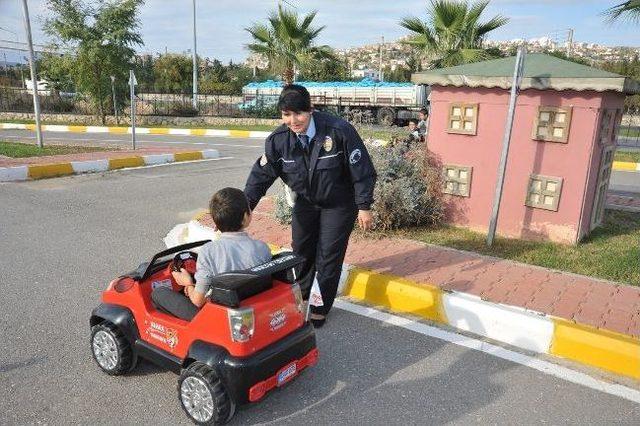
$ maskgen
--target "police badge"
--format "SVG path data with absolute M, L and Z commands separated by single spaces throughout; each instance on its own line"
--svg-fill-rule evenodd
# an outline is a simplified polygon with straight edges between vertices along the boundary
M 333 147 L 333 142 L 331 137 L 330 136 L 326 136 L 323 145 L 323 149 L 324 147 L 325 152 L 330 152 Z

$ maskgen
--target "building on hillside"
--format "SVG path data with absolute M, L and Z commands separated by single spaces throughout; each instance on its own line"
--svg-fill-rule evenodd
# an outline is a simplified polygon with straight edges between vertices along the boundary
M 528 54 L 525 58 L 523 79 L 517 101 L 498 222 L 497 233 L 502 236 L 576 244 L 602 222 L 618 127 L 620 123 L 625 95 L 640 93 L 640 84 L 628 78 L 543 54 Z M 431 109 L 428 139 L 428 147 L 442 163 L 444 184 L 448 208 L 448 219 L 451 223 L 487 233 L 490 220 L 507 115 L 515 57 L 511 57 L 412 74 L 412 82 L 431 85 Z

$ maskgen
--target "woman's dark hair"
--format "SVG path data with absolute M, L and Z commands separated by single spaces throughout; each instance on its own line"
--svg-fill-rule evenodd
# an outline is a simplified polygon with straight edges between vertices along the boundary
M 236 188 L 227 187 L 216 192 L 212 197 L 209 204 L 210 214 L 217 228 L 222 232 L 234 232 L 241 231 L 245 213 L 250 213 L 249 203 L 243 191 Z
M 311 112 L 312 109 L 310 95 L 307 89 L 301 85 L 291 84 L 284 87 L 280 95 L 278 103 L 278 109 L 281 111 L 289 111 L 297 113 L 302 112 Z
M 428 110 L 424 108 L 421 108 L 419 112 L 423 113 L 425 116 L 428 115 Z

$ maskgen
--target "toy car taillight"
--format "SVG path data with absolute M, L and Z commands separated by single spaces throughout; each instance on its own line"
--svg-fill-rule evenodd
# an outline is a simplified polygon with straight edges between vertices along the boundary
M 244 309 L 228 310 L 229 325 L 230 327 L 232 340 L 236 342 L 246 342 L 254 335 L 254 313 L 253 308 L 244 308 Z
M 300 286 L 296 283 L 291 286 L 291 288 L 295 296 L 295 300 L 298 311 L 301 313 L 304 311 L 304 304 Z

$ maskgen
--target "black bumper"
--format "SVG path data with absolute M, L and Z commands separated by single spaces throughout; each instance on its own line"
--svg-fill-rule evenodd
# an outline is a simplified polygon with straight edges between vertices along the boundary
M 277 342 L 261 350 L 250 357 L 242 358 L 235 357 L 215 346 L 202 342 L 194 343 L 190 351 L 190 358 L 207 363 L 215 369 L 232 399 L 238 404 L 244 404 L 249 402 L 248 396 L 249 390 L 252 386 L 273 376 L 283 367 L 293 361 L 301 359 L 316 347 L 314 328 L 307 322 L 304 326 Z

